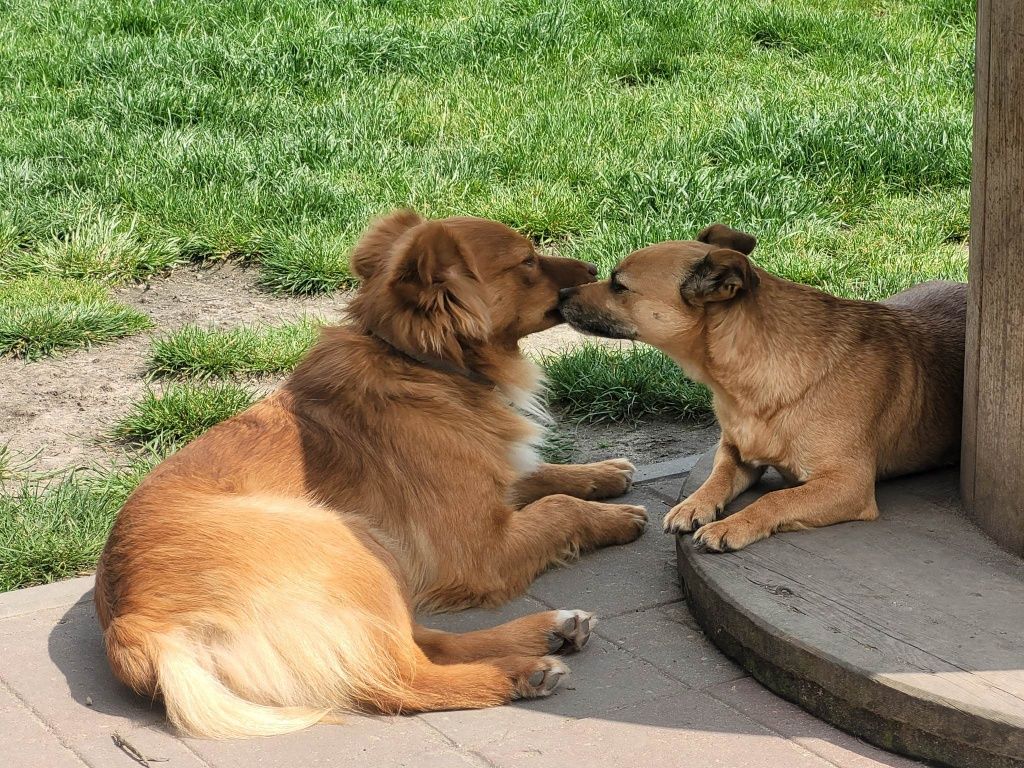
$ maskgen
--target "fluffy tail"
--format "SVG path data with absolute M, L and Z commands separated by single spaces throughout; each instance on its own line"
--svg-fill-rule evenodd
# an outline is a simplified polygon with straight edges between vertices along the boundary
M 235 738 L 276 735 L 304 729 L 320 721 L 329 714 L 329 708 L 319 709 L 298 706 L 278 707 L 258 704 L 245 700 L 233 692 L 198 662 L 194 650 L 178 639 L 165 637 L 158 640 L 156 671 L 160 689 L 163 694 L 169 719 L 182 733 L 209 738 Z
M 236 625 L 197 623 L 190 628 L 156 629 L 140 618 L 123 616 L 114 619 L 105 632 L 107 651 L 115 675 L 135 690 L 146 695 L 162 694 L 169 720 L 186 735 L 210 738 L 235 738 L 276 735 L 300 730 L 324 720 L 338 722 L 335 713 L 368 707 L 385 711 L 395 708 L 387 703 L 408 699 L 407 669 L 416 663 L 406 656 L 415 648 L 410 636 L 405 643 L 403 633 L 381 627 L 379 622 L 359 611 L 328 613 L 314 611 L 305 616 L 285 615 L 280 620 Z

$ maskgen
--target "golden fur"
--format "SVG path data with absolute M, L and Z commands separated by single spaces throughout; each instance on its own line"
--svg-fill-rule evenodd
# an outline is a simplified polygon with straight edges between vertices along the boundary
M 665 242 L 633 253 L 614 270 L 610 280 L 563 290 L 562 314 L 578 329 L 601 335 L 641 340 L 664 350 L 691 378 L 709 385 L 722 434 L 711 475 L 693 495 L 676 505 L 664 519 L 666 532 L 695 532 L 694 541 L 715 552 L 742 548 L 775 532 L 878 517 L 874 488 L 875 480 L 955 462 L 959 458 L 966 302 L 965 284 L 940 282 L 922 284 L 879 303 L 841 299 L 773 275 L 753 265 L 748 256 L 757 243 L 752 236 L 714 224 L 692 241 Z M 793 486 L 764 496 L 740 512 L 716 521 L 727 504 L 757 481 L 767 466 L 774 466 Z
M 395 712 L 492 706 L 516 697 L 547 695 L 567 669 L 548 653 L 583 646 L 592 617 L 580 611 L 547 611 L 485 631 L 458 635 L 428 630 L 414 622 L 413 607 L 447 609 L 498 604 L 522 592 L 541 571 L 584 550 L 631 541 L 641 534 L 647 516 L 641 507 L 596 502 L 626 492 L 634 468 L 621 458 L 577 467 L 542 464 L 532 449 L 542 429 L 522 412 L 537 411 L 538 372 L 519 352 L 518 339 L 559 322 L 558 290 L 595 279 L 592 265 L 538 255 L 530 241 L 499 223 L 469 218 L 428 221 L 402 210 L 374 224 L 351 257 L 363 285 L 349 308 L 349 324 L 324 330 L 320 341 L 278 392 L 212 430 L 160 464 L 128 499 L 112 530 L 97 571 L 95 599 L 113 672 L 137 692 L 163 696 L 170 719 L 187 734 L 216 737 L 259 735 L 296 730 L 347 709 Z

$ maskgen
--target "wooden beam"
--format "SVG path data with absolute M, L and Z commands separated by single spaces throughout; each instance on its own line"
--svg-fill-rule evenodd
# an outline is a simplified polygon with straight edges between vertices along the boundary
M 1024 556 L 1024 5 L 1018 0 L 979 0 L 976 66 L 971 223 L 970 288 L 967 329 L 961 492 L 967 509 L 981 527 L 1005 547 Z

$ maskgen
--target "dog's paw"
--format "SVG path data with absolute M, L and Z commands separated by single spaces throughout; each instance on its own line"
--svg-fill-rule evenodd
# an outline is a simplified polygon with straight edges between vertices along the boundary
M 588 464 L 593 473 L 590 490 L 585 498 L 592 499 L 604 499 L 622 495 L 629 491 L 632 485 L 635 466 L 624 458 L 617 458 Z
M 522 668 L 512 673 L 512 679 L 514 690 L 513 698 L 536 698 L 549 696 L 558 686 L 564 677 L 569 675 L 569 668 L 561 661 L 552 657 L 542 657 L 537 659 L 532 659 Z
M 548 636 L 548 649 L 550 653 L 570 653 L 580 651 L 587 643 L 590 637 L 591 630 L 596 624 L 596 619 L 592 614 L 579 610 L 560 610 L 555 613 L 554 626 Z
M 739 515 L 734 515 L 719 521 L 712 522 L 699 528 L 693 536 L 693 545 L 717 553 L 729 552 L 741 549 L 756 541 L 764 538 L 769 534 L 758 531 L 750 522 Z
M 593 503 L 597 508 L 594 522 L 597 527 L 597 543 L 601 545 L 624 544 L 634 541 L 642 534 L 647 522 L 648 516 L 645 508 L 641 506 L 622 504 L 609 504 Z
M 701 502 L 690 497 L 675 505 L 666 515 L 663 520 L 663 528 L 666 533 L 674 534 L 691 532 L 715 520 L 722 508 L 718 505 Z

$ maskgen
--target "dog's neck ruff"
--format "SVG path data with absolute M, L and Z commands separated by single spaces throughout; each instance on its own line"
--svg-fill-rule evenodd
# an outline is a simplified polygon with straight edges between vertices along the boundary
M 497 387 L 496 382 L 479 372 L 459 366 L 445 360 L 402 348 L 378 330 L 368 330 L 368 334 L 390 349 L 394 353 L 411 361 L 420 364 L 438 372 L 461 376 L 475 383 L 481 384 L 492 387 Z

